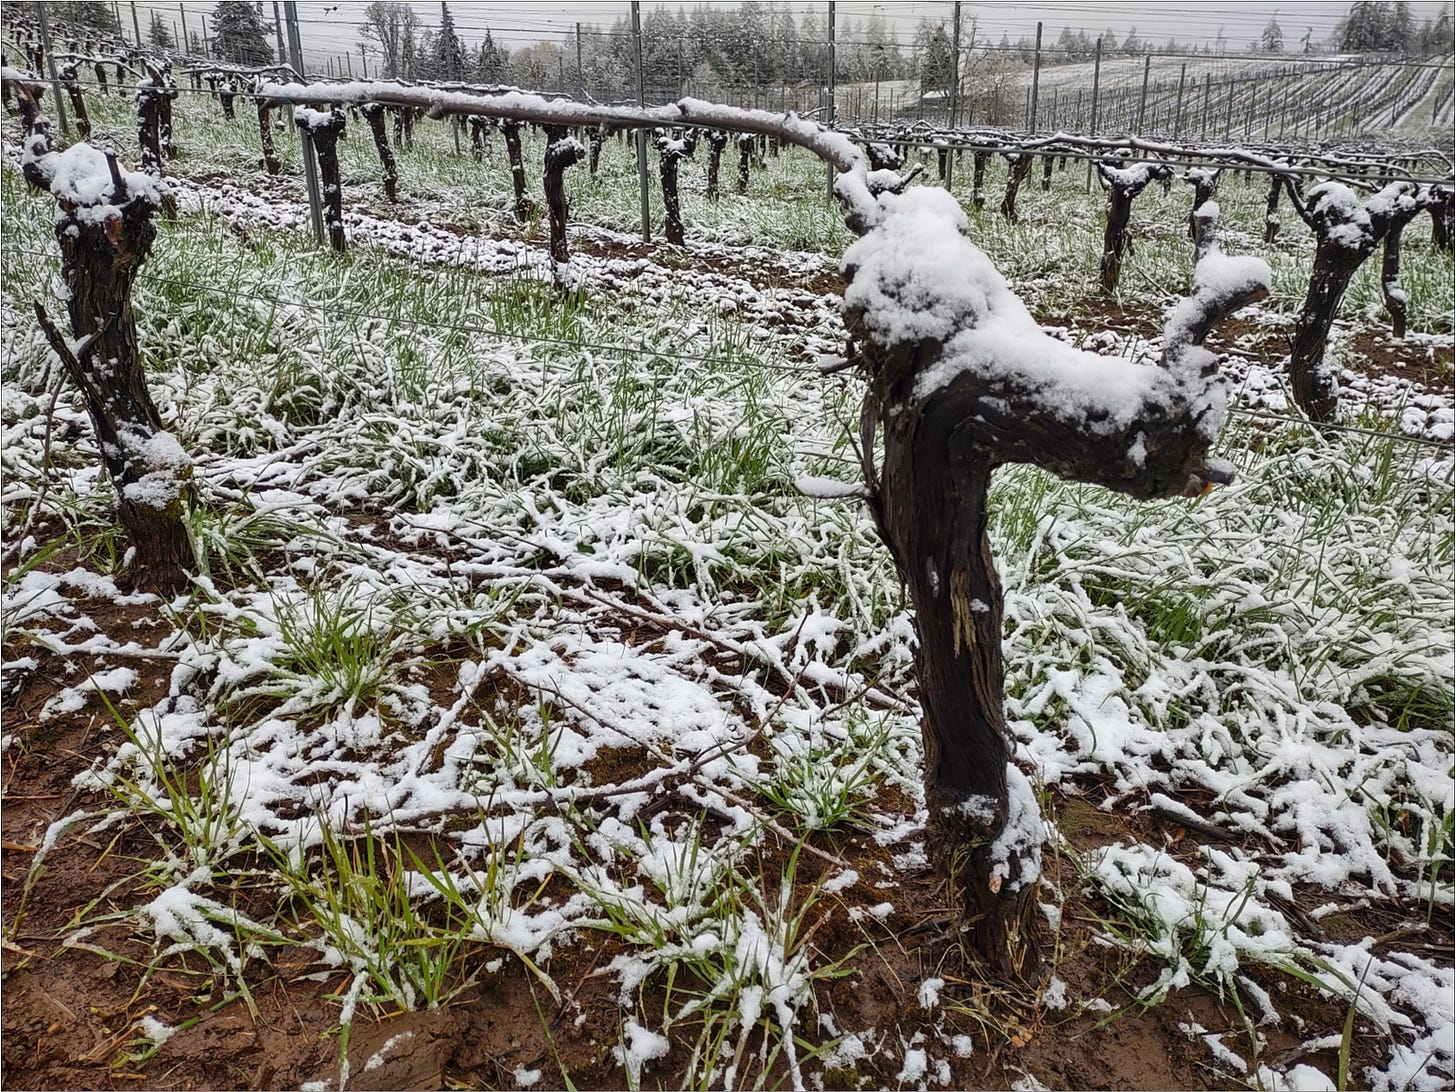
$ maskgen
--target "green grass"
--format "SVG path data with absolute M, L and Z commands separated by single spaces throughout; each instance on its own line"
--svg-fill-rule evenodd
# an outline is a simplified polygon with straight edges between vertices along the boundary
M 814 1005 L 854 953 L 817 946 L 816 926 L 836 905 L 765 822 L 822 847 L 901 823 L 918 790 L 919 741 L 910 677 L 913 634 L 898 579 L 861 506 L 799 496 L 796 474 L 856 477 L 857 386 L 786 370 L 793 345 L 684 293 L 650 301 L 627 289 L 566 292 L 523 271 L 492 275 L 356 247 L 343 262 L 312 248 L 299 230 L 230 232 L 213 211 L 165 222 L 136 292 L 142 341 L 158 405 L 200 467 L 192 530 L 212 575 L 177 619 L 192 641 L 174 686 L 200 708 L 99 757 L 93 778 L 113 786 L 118 808 L 156 824 L 170 848 L 157 884 L 203 869 L 183 894 L 220 936 L 158 939 L 204 952 L 236 991 L 258 982 L 276 933 L 312 946 L 359 973 L 337 1000 L 346 1027 L 360 1004 L 408 1008 L 447 1003 L 471 982 L 475 947 L 500 948 L 550 994 L 550 912 L 611 939 L 624 1011 L 644 1029 L 674 1029 L 689 1085 L 770 1082 L 825 1047 Z M 1326 827 L 1270 800 L 1294 785 L 1316 785 L 1354 848 L 1363 882 L 1444 908 L 1453 882 L 1450 800 L 1452 500 L 1449 473 L 1422 464 L 1432 452 L 1386 439 L 1239 422 L 1220 441 L 1240 477 L 1207 498 L 1142 504 L 1015 466 L 996 474 L 989 535 L 1006 584 L 1007 719 L 1055 791 L 1083 773 L 1136 785 L 1163 762 L 1221 807 Z M 753 806 L 737 824 L 667 784 L 644 814 L 570 804 L 589 779 L 591 717 L 617 715 L 608 698 L 571 705 L 492 670 L 546 646 L 572 671 L 589 654 L 654 665 L 641 694 L 692 682 L 718 704 L 690 712 L 643 755 L 665 767 L 686 735 L 729 722 L 766 742 L 688 780 L 692 792 L 729 791 Z M 6 280 L 6 482 L 35 482 L 49 357 L 26 317 L 30 299 L 56 287 L 52 209 L 3 170 Z M 1022 192 L 1023 224 L 973 212 L 971 234 L 1048 314 L 1068 314 L 1095 280 L 1101 214 L 1072 169 Z M 1268 910 L 1260 880 L 1246 890 L 1205 869 L 1187 877 L 1188 914 L 1171 920 L 1127 892 L 1106 928 L 1178 971 L 1232 995 L 1243 986 L 1216 956 L 1231 935 Z M 690 233 L 835 253 L 847 237 L 820 192 L 822 167 L 788 151 L 754 174 L 750 197 L 686 201 Z M 109 572 L 119 549 L 106 490 L 75 470 L 95 455 L 68 436 L 49 497 L 7 492 L 6 530 L 43 514 L 46 540 L 6 575 L 8 594 L 74 548 L 78 564 Z M 426 123 L 401 175 L 412 211 L 513 233 L 504 167 L 455 157 Z M 1149 313 L 1186 283 L 1191 255 L 1182 231 L 1189 188 L 1146 192 L 1133 211 L 1142 232 L 1122 300 Z M 183 98 L 183 165 L 250 176 L 250 123 L 222 124 L 211 101 Z M 577 217 L 630 231 L 635 215 L 631 157 L 612 143 L 602 178 L 568 175 Z M 421 860 L 398 831 L 396 783 L 439 775 L 458 794 L 449 813 L 411 816 L 442 848 Z M 1449 321 L 1449 261 L 1424 252 L 1418 228 L 1408 244 L 1417 329 Z M 1232 250 L 1262 253 L 1263 187 L 1228 178 L 1221 193 Z M 58 640 L 42 608 L 50 587 L 6 601 L 6 651 Z M 1275 313 L 1297 309 L 1312 247 L 1289 225 L 1275 255 Z M 273 921 L 243 922 L 227 902 L 246 860 L 249 881 L 289 894 Z M 348 140 L 344 184 L 378 203 L 369 143 Z M 125 147 L 127 111 L 115 98 L 98 110 Z M 263 763 L 276 782 L 234 777 Z M 151 921 L 128 905 L 116 923 Z M 1315 974 L 1304 948 L 1288 964 Z

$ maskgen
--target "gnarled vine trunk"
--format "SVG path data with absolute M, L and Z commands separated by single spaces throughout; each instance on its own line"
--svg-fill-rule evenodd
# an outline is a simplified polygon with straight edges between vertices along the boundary
M 367 103 L 362 106 L 361 111 L 368 126 L 381 163 L 383 175 L 383 186 L 388 200 L 393 201 L 397 200 L 397 166 L 395 157 L 386 132 L 384 115 L 385 107 L 377 103 Z
M 515 195 L 514 214 L 518 221 L 525 222 L 530 219 L 534 209 L 532 204 L 527 196 L 524 165 L 520 133 L 521 123 L 512 119 L 503 119 L 501 126 L 511 168 L 512 180 Z
M 59 80 L 67 92 L 76 121 L 78 136 L 83 140 L 88 140 L 91 134 L 91 124 L 79 83 L 76 62 L 69 62 L 58 69 Z
M 546 130 L 547 146 L 544 159 L 543 182 L 550 222 L 550 253 L 553 261 L 564 263 L 569 260 L 566 229 L 568 213 L 568 204 L 564 187 L 564 173 L 567 168 L 579 162 L 587 154 L 579 141 L 568 135 L 565 127 L 547 126 Z
M 162 201 L 156 182 L 147 175 L 122 171 L 114 157 L 80 143 L 67 150 L 64 168 L 29 91 L 6 80 L 5 97 L 18 100 L 31 142 L 22 167 L 28 182 L 54 195 L 59 207 L 55 228 L 74 344 L 60 334 L 37 300 L 35 312 L 67 375 L 84 399 L 101 458 L 116 491 L 118 519 L 126 533 L 128 550 L 118 581 L 123 587 L 171 597 L 185 588 L 197 564 L 185 520 L 191 489 L 192 463 L 163 425 L 148 389 L 137 337 L 131 292 L 138 269 L 148 256 L 157 231 L 151 219 Z
M 984 187 L 986 170 L 991 152 L 978 150 L 973 153 L 973 174 L 972 195 L 974 208 L 983 208 L 986 202 Z
M 295 123 L 310 135 L 318 165 L 325 224 L 331 246 L 337 253 L 345 253 L 346 239 L 342 216 L 342 194 L 337 142 L 345 134 L 345 115 L 337 106 L 326 113 L 304 109 L 295 110 Z
M 709 200 L 716 202 L 720 194 L 720 171 L 722 154 L 728 142 L 728 134 L 721 130 L 711 130 L 708 135 L 709 149 L 706 184 L 706 194 Z
M 1193 203 L 1188 216 L 1188 238 L 1196 241 L 1198 229 L 1196 218 L 1199 209 L 1215 196 L 1221 174 L 1221 169 L 1211 169 L 1194 167 L 1189 169 L 1185 176 L 1185 180 L 1194 186 L 1194 194 Z
M 589 158 L 589 172 L 591 176 L 595 177 L 598 171 L 601 151 L 602 146 L 605 140 L 605 135 L 601 126 L 592 126 L 588 132 Z
M 140 167 L 144 172 L 160 177 L 162 173 L 162 155 L 160 131 L 162 94 L 159 77 L 154 75 L 147 81 L 139 85 L 136 101 L 138 121 L 138 138 L 140 153 Z
M 1022 184 L 1029 175 L 1033 165 L 1032 157 L 1023 153 L 1007 153 L 1008 173 L 1006 188 L 1000 208 L 1003 216 L 1010 222 L 1018 222 L 1019 216 L 1016 206 L 1017 194 Z
M 678 183 L 679 164 L 684 159 L 690 159 L 695 148 L 696 138 L 690 131 L 687 135 L 674 138 L 668 135 L 659 136 L 656 141 L 659 157 L 659 171 L 664 200 L 665 218 L 665 233 L 669 244 L 684 245 L 685 238 L 681 217 Z
M 952 254 L 964 214 L 944 192 L 915 190 L 886 205 L 887 215 L 847 252 L 846 320 L 870 381 L 862 408 L 860 443 L 870 512 L 907 588 L 914 611 L 916 672 L 922 713 L 929 852 L 963 902 L 969 945 L 1003 976 L 1024 981 L 1037 977 L 1042 961 L 1035 936 L 1035 891 L 1043 832 L 1034 792 L 1014 763 L 1003 710 L 1002 591 L 987 537 L 987 497 L 994 470 L 1005 463 L 1028 462 L 1071 480 L 1099 484 L 1141 498 L 1197 494 L 1232 471 L 1207 457 L 1222 417 L 1224 387 L 1202 342 L 1218 318 L 1267 293 L 1268 266 L 1255 259 L 1230 259 L 1196 278 L 1192 302 L 1176 310 L 1165 331 L 1162 368 L 1127 365 L 1115 383 L 1087 381 L 1088 356 L 1045 335 L 988 262 L 966 242 Z M 956 269 L 955 284 L 941 289 L 914 255 L 935 251 L 935 264 Z M 876 431 L 882 433 L 882 461 L 875 463 Z
M 1281 176 L 1277 174 L 1271 174 L 1269 180 L 1269 187 L 1266 199 L 1266 209 L 1264 221 L 1264 233 L 1263 238 L 1266 243 L 1272 243 L 1278 235 L 1281 225 L 1279 215 L 1279 201 L 1283 186 Z
M 281 172 L 281 163 L 277 155 L 271 122 L 271 108 L 266 102 L 259 100 L 257 108 L 263 164 L 267 174 L 274 177 Z
M 1435 247 L 1448 253 L 1453 252 L 1453 207 L 1456 190 L 1449 186 L 1434 186 L 1430 192 L 1429 210 L 1432 221 L 1432 240 Z
M 1287 175 L 1283 184 L 1296 211 L 1316 235 L 1316 249 L 1305 301 L 1295 323 L 1289 365 L 1290 386 L 1296 403 L 1313 422 L 1330 422 L 1337 417 L 1339 388 L 1336 377 L 1324 360 L 1328 337 L 1344 293 L 1358 268 L 1392 230 L 1401 229 L 1421 210 L 1430 207 L 1435 197 L 1431 190 L 1405 181 L 1389 184 L 1363 205 L 1349 188 L 1334 181 L 1315 186 L 1303 200 Z M 1398 245 L 1391 273 L 1398 272 Z
M 1100 162 L 1096 166 L 1099 181 L 1108 194 L 1108 201 L 1103 252 L 1100 265 L 1100 283 L 1102 291 L 1112 294 L 1118 286 L 1124 254 L 1132 248 L 1128 231 L 1132 202 L 1152 181 L 1171 177 L 1171 168 L 1164 164 L 1119 168 Z

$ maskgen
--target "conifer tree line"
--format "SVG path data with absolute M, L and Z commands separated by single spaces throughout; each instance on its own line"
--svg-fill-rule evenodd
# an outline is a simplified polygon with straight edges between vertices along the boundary
M 468 24 L 460 29 L 447 3 L 441 3 L 439 25 L 427 25 L 408 3 L 377 0 L 367 6 L 359 37 L 377 58 L 379 75 L 396 78 L 511 84 L 540 89 L 577 90 L 577 56 L 581 55 L 582 91 L 605 101 L 635 94 L 635 45 L 625 13 L 609 25 L 585 23 L 558 42 L 539 42 L 510 51 L 488 27 Z M 762 0 L 734 5 L 700 3 L 692 7 L 644 6 L 642 17 L 644 83 L 650 98 L 658 100 L 684 94 L 725 98 L 756 88 L 828 82 L 827 12 Z M 913 33 L 876 14 L 862 18 L 840 17 L 836 25 L 835 80 L 840 83 L 916 80 L 922 94 L 949 89 L 953 70 L 950 18 L 920 18 Z M 1409 3 L 1362 0 L 1351 7 L 1333 35 L 1317 41 L 1312 27 L 1291 26 L 1287 34 L 1276 13 L 1247 45 L 1251 52 L 1391 51 L 1422 56 L 1451 49 L 1451 18 L 1447 11 L 1417 27 Z M 1144 37 L 1134 25 L 1124 33 L 1065 28 L 1043 48 L 1042 65 L 1090 62 L 1099 46 L 1103 57 L 1151 53 L 1232 53 L 1222 31 L 1196 46 Z M 969 13 L 961 28 L 962 74 L 978 68 L 1005 69 L 1032 64 L 1035 48 L 1030 36 L 992 41 Z
M 373 76 L 577 91 L 578 54 L 581 59 L 581 91 L 605 101 L 635 94 L 635 46 L 625 13 L 608 26 L 585 23 L 558 42 L 539 42 L 511 51 L 487 25 L 459 24 L 447 1 L 440 4 L 438 22 L 428 24 L 410 4 L 396 0 L 375 0 L 364 9 L 358 36 L 373 60 Z M 644 84 L 655 100 L 688 94 L 725 99 L 759 88 L 826 84 L 828 79 L 827 13 L 777 0 L 730 5 L 699 3 L 692 7 L 644 6 L 642 18 Z M 863 18 L 841 17 L 836 27 L 835 78 L 840 84 L 912 79 L 922 94 L 948 91 L 954 70 L 950 18 L 920 18 L 912 34 L 877 13 Z M 1450 10 L 1417 24 L 1410 3 L 1356 0 L 1330 36 L 1316 41 L 1312 27 L 1282 26 L 1276 12 L 1248 48 L 1261 53 L 1348 52 L 1446 56 L 1453 48 Z M 1064 27 L 1043 46 L 1043 66 L 1088 62 L 1100 45 L 1102 57 L 1147 53 L 1219 53 L 1231 51 L 1222 34 L 1195 46 L 1144 37 L 1134 25 L 1121 35 L 1111 30 L 1092 32 Z M 210 13 L 210 52 L 216 58 L 253 66 L 273 63 L 271 12 L 258 0 L 219 0 Z M 1035 48 L 1029 36 L 991 41 L 970 13 L 961 27 L 962 72 L 995 81 L 1004 71 L 1033 63 Z M 55 18 L 73 26 L 127 36 L 107 0 L 50 1 Z M 174 48 L 172 27 L 154 12 L 147 29 L 150 45 Z

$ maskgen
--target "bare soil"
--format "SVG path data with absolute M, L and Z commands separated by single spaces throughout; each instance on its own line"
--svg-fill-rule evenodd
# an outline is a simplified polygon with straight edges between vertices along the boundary
M 231 992 L 218 972 L 194 952 L 168 955 L 138 926 L 134 911 L 159 893 L 147 867 L 163 857 L 171 838 L 164 819 L 143 813 L 98 832 L 83 823 L 63 833 L 35 877 L 30 868 L 52 822 L 79 809 L 102 811 L 116 804 L 108 794 L 75 791 L 72 780 L 118 740 L 111 712 L 96 698 L 84 709 L 40 719 L 46 700 L 77 679 L 64 660 L 37 648 L 7 648 L 7 660 L 32 655 L 36 668 L 8 678 L 3 707 L 6 732 L 15 737 L 5 753 L 0 835 L 3 840 L 3 1064 L 9 1088 L 261 1089 L 337 1081 L 342 1050 L 350 1060 L 349 1086 L 358 1089 L 519 1088 L 518 1073 L 541 1072 L 540 1087 L 622 1088 L 628 1079 L 612 1052 L 627 1016 L 614 976 L 602 972 L 619 949 L 614 939 L 583 932 L 541 965 L 562 991 L 559 1005 L 517 959 L 484 944 L 464 954 L 459 973 L 474 982 L 441 1010 L 406 1012 L 361 1008 L 345 1045 L 337 1023 L 348 976 L 318 965 L 313 949 L 282 945 L 255 966 L 249 999 Z M 1070 855 L 1049 856 L 1044 893 L 1062 892 L 1061 930 L 1044 934 L 1052 974 L 1066 984 L 1067 1007 L 1043 1005 L 1040 991 L 988 981 L 956 942 L 947 896 L 934 874 L 897 870 L 889 852 L 866 836 L 819 836 L 814 843 L 874 880 L 817 901 L 809 927 L 820 964 L 843 960 L 847 975 L 819 986 L 818 1009 L 838 1030 L 880 1029 L 887 1045 L 853 1069 L 828 1069 L 825 1087 L 897 1087 L 905 1050 L 919 1032 L 935 1043 L 967 1035 L 974 1049 L 953 1062 L 951 1088 L 1005 1088 L 1030 1073 L 1052 1088 L 1205 1088 L 1230 1086 L 1204 1043 L 1180 1028 L 1196 1022 L 1248 1057 L 1250 1036 L 1233 1001 L 1193 987 L 1144 1012 L 1132 1000 L 1157 969 L 1134 954 L 1098 942 L 1104 908 L 1081 892 Z M 1195 862 L 1198 836 L 1151 816 L 1101 810 L 1103 785 L 1061 786 L 1052 800 L 1059 827 L 1074 852 L 1134 837 Z M 1345 1006 L 1265 981 L 1298 1020 L 1263 1029 L 1265 1057 L 1306 1061 L 1334 1073 L 1333 1051 L 1300 1055 L 1300 1043 L 1342 1030 Z M 97 600 L 85 608 L 102 632 L 155 649 L 169 629 L 150 608 Z M 142 657 L 125 661 L 140 677 L 116 710 L 126 717 L 166 697 L 171 663 Z M 253 919 L 272 920 L 284 894 L 248 879 L 246 860 L 225 899 Z M 643 1078 L 648 1086 L 679 1087 L 689 1078 L 691 1030 Z M 592 773 L 613 779 L 643 770 L 651 756 L 620 749 L 601 754 Z M 151 1055 L 142 1030 L 147 1017 L 181 1030 Z M 1352 1070 L 1381 1060 L 1380 1038 L 1357 1035 Z M 802 897 L 829 867 L 805 854 L 794 880 Z M 791 847 L 768 843 L 755 870 L 780 876 Z M 916 996 L 927 977 L 945 979 L 938 1005 L 927 1011 Z M 802 1034 L 816 1044 L 833 1038 L 806 1012 Z M 1410 925 L 1419 911 L 1389 906 L 1387 920 Z M 1349 917 L 1352 932 L 1364 936 L 1372 919 L 1369 910 Z M 1449 930 L 1417 939 L 1450 947 Z M 780 1060 L 767 1077 L 770 1085 L 789 1077 Z M 895 906 L 885 919 L 868 912 L 882 900 Z M 1114 1007 L 1109 1013 L 1081 1007 L 1100 997 Z M 81 666 L 95 672 L 117 664 L 93 659 Z M 1308 910 L 1329 896 L 1311 892 Z

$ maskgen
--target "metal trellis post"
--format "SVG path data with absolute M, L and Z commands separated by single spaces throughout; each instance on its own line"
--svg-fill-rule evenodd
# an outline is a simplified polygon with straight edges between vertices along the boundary
M 1094 75 L 1091 104 L 1091 113 L 1089 129 L 1089 136 L 1095 137 L 1097 133 L 1099 100 L 1100 74 L 1102 47 L 1102 39 L 1099 35 L 1095 46 L 1094 57 Z M 1090 193 L 1093 167 L 1092 159 L 1088 158 L 1085 188 Z
M 37 0 L 35 6 L 38 19 L 41 44 L 47 60 L 54 96 L 55 107 L 63 134 L 69 136 L 69 121 L 62 95 L 62 91 L 51 43 L 47 19 L 44 4 Z
M 275 24 L 275 31 L 277 46 L 277 56 L 280 64 L 286 63 L 287 52 L 285 47 L 283 22 L 279 10 L 278 0 L 273 0 L 273 8 Z M 361 43 L 361 52 L 363 47 Z
M 312 138 L 306 127 L 300 127 L 299 131 L 303 164 L 310 209 L 310 220 L 316 245 L 323 247 L 325 240 L 320 190 Z M 291 63 L 300 79 L 307 81 L 298 24 L 296 0 L 284 0 L 283 5 Z
M 833 128 L 835 121 L 835 75 L 836 59 L 835 4 L 834 0 L 828 0 L 828 70 L 827 75 L 828 95 L 827 123 L 829 128 Z M 827 181 L 826 191 L 828 199 L 832 201 L 834 197 L 835 169 L 830 165 L 826 167 Z
M 1038 21 L 1036 27 L 1035 48 L 1033 60 L 1033 77 L 1030 92 L 1030 99 L 1027 131 L 1033 134 L 1037 131 L 1038 113 L 1039 82 L 1043 27 L 1042 21 Z
M 1145 58 L 1144 70 L 1139 105 L 1135 130 L 1137 135 L 1143 135 L 1148 93 L 1151 58 L 1149 53 Z
M 651 242 L 651 216 L 645 129 L 637 129 L 635 135 L 639 177 L 641 212 L 641 230 L 643 242 Z M 640 11 L 640 0 L 631 0 L 632 29 L 636 61 L 637 100 L 639 108 L 645 106 L 645 90 Z
M 1172 136 L 1176 138 L 1181 136 L 1182 128 L 1184 98 L 1187 69 L 1187 65 L 1185 61 L 1180 68 L 1180 74 Z

